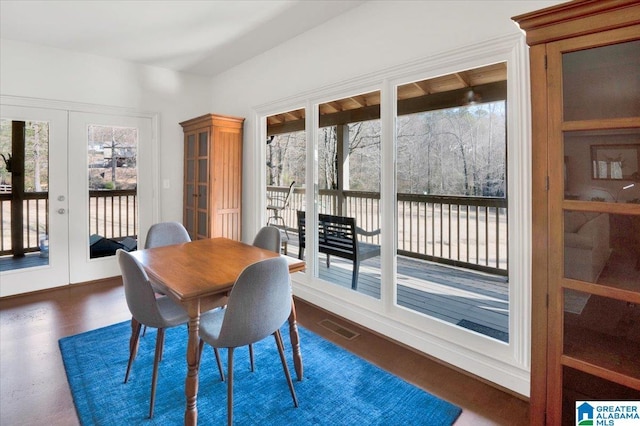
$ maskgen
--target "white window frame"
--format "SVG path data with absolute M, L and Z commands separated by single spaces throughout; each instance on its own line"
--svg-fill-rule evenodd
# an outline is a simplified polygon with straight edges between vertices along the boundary
M 317 191 L 317 173 L 315 163 L 317 158 L 318 105 L 327 101 L 376 90 L 381 90 L 381 264 L 382 284 L 380 301 L 317 279 L 317 254 L 310 250 L 314 245 L 313 236 L 309 235 L 307 262 L 307 273 L 294 275 L 294 295 L 436 358 L 525 396 L 529 395 L 530 376 L 531 206 L 531 153 L 528 59 L 524 35 L 518 34 L 498 38 L 378 72 L 276 102 L 254 107 L 254 154 L 249 168 L 259 172 L 250 176 L 253 189 L 260 195 L 260 205 L 253 211 L 250 221 L 257 231 L 260 223 L 265 223 L 265 180 L 266 130 L 266 116 L 303 107 L 306 111 L 307 159 L 307 191 Z M 505 343 L 423 315 L 396 305 L 396 246 L 395 123 L 398 85 L 482 66 L 498 62 L 507 62 L 507 186 L 509 229 L 509 342 Z M 306 196 L 307 211 L 316 213 L 313 197 Z

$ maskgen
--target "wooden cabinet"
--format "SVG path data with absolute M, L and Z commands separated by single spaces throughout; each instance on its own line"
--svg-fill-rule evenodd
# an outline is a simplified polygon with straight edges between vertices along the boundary
M 533 203 L 532 316 L 531 424 L 576 425 L 576 401 L 616 400 L 640 400 L 640 161 L 640 2 L 627 0 L 570 2 L 513 18 L 525 32 L 530 51 L 532 106 L 532 199 Z
M 242 168 L 242 130 L 244 119 L 212 114 L 207 114 L 181 123 L 184 133 L 184 224 L 193 240 L 202 238 L 225 237 L 237 240 L 241 240 Z

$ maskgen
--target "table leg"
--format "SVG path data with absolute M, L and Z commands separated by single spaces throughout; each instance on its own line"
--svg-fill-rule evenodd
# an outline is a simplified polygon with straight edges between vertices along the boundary
M 298 381 L 301 381 L 303 377 L 303 364 L 301 354 L 299 337 L 297 325 L 297 320 L 294 300 L 292 296 L 291 311 L 290 315 L 288 319 L 289 325 L 290 338 L 292 346 L 294 365 Z
M 185 425 L 197 425 L 197 398 L 199 382 L 199 331 L 200 313 L 199 304 L 196 306 L 190 306 L 188 310 L 190 317 L 189 324 L 187 353 L 186 355 L 188 367 L 188 371 L 185 383 L 186 407 L 184 422 Z

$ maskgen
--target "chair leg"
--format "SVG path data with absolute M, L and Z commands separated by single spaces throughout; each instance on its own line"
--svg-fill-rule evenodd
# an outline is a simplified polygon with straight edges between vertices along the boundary
M 253 345 L 251 344 L 249 344 L 249 350 L 250 364 L 250 368 L 251 372 L 254 372 L 254 356 Z
M 213 348 L 220 376 L 221 381 L 225 382 L 225 378 L 219 353 L 218 349 L 217 348 Z
M 287 240 L 287 241 L 289 240 L 289 236 L 288 231 L 286 226 L 286 222 L 285 222 L 283 217 L 279 215 L 275 218 L 277 222 L 281 222 L 282 226 L 283 231 L 284 230 Z
M 124 383 L 127 383 L 129 376 L 133 360 L 137 352 L 137 348 L 141 329 L 142 325 L 138 322 L 136 326 L 133 331 L 132 329 L 132 334 L 130 344 L 130 354 L 129 358 L 126 372 L 124 380 Z
M 276 345 L 277 345 L 281 361 L 287 382 L 293 399 L 294 405 L 297 409 L 298 405 L 298 401 L 286 361 L 284 353 L 284 346 L 281 335 L 280 330 L 276 330 L 273 334 L 276 341 Z
M 197 371 L 199 371 L 202 357 L 202 354 L 204 346 L 204 341 L 201 339 L 200 338 L 198 349 L 197 366 Z
M 352 281 L 352 288 L 353 290 L 357 290 L 359 271 L 359 261 L 355 260 L 353 264 Z
M 165 332 L 165 329 L 159 328 L 157 332 L 157 336 L 153 369 L 151 391 L 149 418 L 153 418 L 156 388 L 158 375 L 158 370 L 159 362 L 162 356 Z
M 233 360 L 234 348 L 228 348 L 228 369 L 227 392 L 227 410 L 228 426 L 233 426 Z

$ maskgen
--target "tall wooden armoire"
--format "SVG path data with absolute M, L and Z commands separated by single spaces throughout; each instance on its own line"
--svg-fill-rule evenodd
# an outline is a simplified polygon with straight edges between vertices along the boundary
M 513 18 L 525 32 L 530 49 L 532 112 L 532 195 L 533 199 L 532 324 L 531 425 L 613 424 L 607 413 L 593 408 L 598 401 L 640 401 L 640 2 L 625 0 L 581 0 L 559 5 Z
M 184 213 L 183 222 L 193 240 L 205 238 L 224 237 L 241 240 L 242 186 L 242 168 L 243 118 L 212 114 L 207 114 L 180 123 L 184 132 Z

